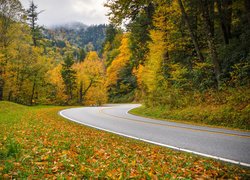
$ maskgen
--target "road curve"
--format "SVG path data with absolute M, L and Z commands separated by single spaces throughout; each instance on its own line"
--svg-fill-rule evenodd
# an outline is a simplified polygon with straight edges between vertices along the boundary
M 127 113 L 129 110 L 139 106 L 138 104 L 118 104 L 114 105 L 107 105 L 103 107 L 93 107 L 73 108 L 60 111 L 59 114 L 65 118 L 78 123 L 124 136 L 167 147 L 208 157 L 232 163 L 250 167 L 250 133 L 224 129 L 190 125 L 165 121 L 150 119 L 132 115 Z

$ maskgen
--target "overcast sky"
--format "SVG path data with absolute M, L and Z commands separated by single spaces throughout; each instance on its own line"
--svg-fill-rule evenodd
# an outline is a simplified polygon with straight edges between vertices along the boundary
M 81 22 L 88 25 L 108 23 L 108 17 L 104 16 L 106 15 L 108 10 L 103 6 L 105 1 L 106 0 L 34 0 L 34 4 L 38 5 L 38 11 L 44 10 L 44 12 L 39 15 L 39 24 L 42 25 L 48 26 L 61 24 L 71 22 Z M 23 5 L 26 9 L 28 8 L 31 0 L 20 0 Z

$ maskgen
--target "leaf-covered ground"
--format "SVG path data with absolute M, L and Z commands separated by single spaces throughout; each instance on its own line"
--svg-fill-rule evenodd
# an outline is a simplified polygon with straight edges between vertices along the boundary
M 0 102 L 0 179 L 23 178 L 38 179 L 77 178 L 123 179 L 174 179 L 178 178 L 189 179 L 195 179 L 199 178 L 204 179 L 216 178 L 229 179 L 250 179 L 250 169 L 213 160 L 186 153 L 175 151 L 165 148 L 122 137 L 83 126 L 64 119 L 58 115 L 58 111 L 64 107 L 43 106 L 33 107 L 28 107 L 6 102 Z

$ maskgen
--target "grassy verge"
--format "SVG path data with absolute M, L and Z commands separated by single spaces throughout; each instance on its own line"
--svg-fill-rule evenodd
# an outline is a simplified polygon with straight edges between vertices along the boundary
M 209 159 L 148 144 L 134 140 L 125 138 L 76 124 L 62 118 L 56 113 L 64 107 L 43 106 L 33 107 L 28 107 L 6 102 L 0 102 L 0 177 L 8 179 L 21 178 L 39 179 L 52 178 L 89 178 L 126 179 L 130 178 L 141 179 L 174 179 L 178 178 L 193 179 L 199 178 L 206 179 L 212 178 L 237 179 L 250 179 L 250 170 L 245 168 Z
M 218 106 L 210 105 L 212 106 L 206 105 L 201 105 L 199 106 L 190 106 L 185 108 L 179 109 L 171 109 L 159 107 L 149 108 L 142 106 L 138 108 L 134 109 L 130 111 L 131 114 L 138 115 L 146 117 L 155 118 L 163 120 L 167 120 L 186 123 L 191 124 L 203 125 L 207 125 L 217 127 L 225 127 L 233 129 L 250 130 L 250 106 L 247 108 L 245 108 L 245 112 L 238 112 L 234 110 L 223 105 L 216 105 Z

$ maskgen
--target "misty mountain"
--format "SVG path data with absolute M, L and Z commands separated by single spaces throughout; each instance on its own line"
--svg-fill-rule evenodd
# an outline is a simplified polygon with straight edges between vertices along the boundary
M 107 27 L 108 26 L 104 24 L 98 25 L 94 25 L 88 26 L 82 23 L 78 22 L 77 22 L 65 24 L 60 25 L 56 25 L 52 27 L 44 29 L 43 33 L 45 38 L 46 38 L 53 41 L 57 45 L 60 47 L 64 46 L 66 42 L 68 42 L 72 45 L 77 47 L 78 48 L 83 48 L 87 51 L 94 50 L 100 52 L 103 43 L 105 39 L 105 32 Z
M 88 27 L 88 25 L 86 25 L 80 22 L 70 22 L 72 23 L 68 23 L 62 24 L 54 25 L 48 28 L 48 29 L 55 30 L 61 29 L 61 28 L 69 30 L 73 30 L 77 31 L 86 30 Z

